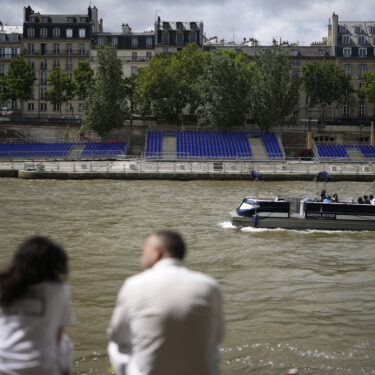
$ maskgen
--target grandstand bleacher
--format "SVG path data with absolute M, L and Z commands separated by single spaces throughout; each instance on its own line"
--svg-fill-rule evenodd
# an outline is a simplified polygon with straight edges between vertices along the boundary
M 375 146 L 363 145 L 316 145 L 318 153 L 318 157 L 322 159 L 339 159 L 346 160 L 350 159 L 347 151 L 351 149 L 359 150 L 365 159 L 375 159 Z
M 0 159 L 11 159 L 16 160 L 46 158 L 59 159 L 63 159 L 67 157 L 73 146 L 85 146 L 83 151 L 81 157 L 88 158 L 113 157 L 120 154 L 124 154 L 126 151 L 126 142 L 102 142 L 100 143 L 51 143 L 29 144 L 0 144 Z
M 147 133 L 146 149 L 145 154 L 147 159 L 158 159 L 162 157 L 162 148 L 163 136 L 176 136 L 176 159 L 251 159 L 253 155 L 248 139 L 248 137 L 256 136 L 261 138 L 264 144 L 265 150 L 269 159 L 283 159 L 284 155 L 278 141 L 277 137 L 274 133 L 240 132 L 211 132 L 189 131 L 164 132 L 162 131 L 151 131 Z

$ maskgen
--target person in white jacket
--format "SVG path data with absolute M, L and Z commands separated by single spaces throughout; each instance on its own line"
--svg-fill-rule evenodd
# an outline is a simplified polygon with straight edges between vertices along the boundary
M 61 247 L 44 237 L 32 237 L 21 244 L 13 258 L 11 264 L 0 273 L 0 374 L 7 375 L 65 375 L 70 373 L 72 358 L 71 340 L 64 334 L 64 327 L 73 323 L 74 318 L 72 313 L 69 287 L 61 280 L 67 273 L 67 255 Z
M 191 375 L 218 375 L 219 347 L 224 335 L 224 328 L 221 295 L 218 283 L 210 276 L 187 269 L 184 265 L 185 245 L 180 235 L 171 231 L 157 231 L 148 236 L 143 247 L 141 263 L 145 271 L 127 279 L 119 292 L 116 307 L 113 313 L 108 332 L 111 340 L 108 349 L 110 359 L 115 368 L 116 374 L 139 375 L 158 374 Z

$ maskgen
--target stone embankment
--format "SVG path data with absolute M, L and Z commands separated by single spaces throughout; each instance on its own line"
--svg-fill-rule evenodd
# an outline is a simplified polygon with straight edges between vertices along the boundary
M 10 177 L 26 179 L 82 179 L 145 180 L 178 180 L 182 181 L 197 180 L 253 180 L 251 169 L 260 172 L 266 181 L 311 181 L 319 171 L 326 171 L 331 174 L 331 181 L 373 181 L 375 177 L 375 166 L 371 163 L 321 163 L 314 161 L 285 161 L 273 162 L 229 161 L 221 162 L 207 161 L 203 162 L 193 161 L 146 161 L 142 159 L 121 161 L 70 161 L 6 162 L 0 163 L 0 177 Z

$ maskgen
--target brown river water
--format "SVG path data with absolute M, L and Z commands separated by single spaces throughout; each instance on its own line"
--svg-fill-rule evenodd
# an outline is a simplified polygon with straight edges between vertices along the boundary
M 106 351 L 107 341 L 106 330 L 114 305 L 117 293 L 125 278 L 140 271 L 139 260 L 142 243 L 149 232 L 161 228 L 171 228 L 182 232 L 188 245 L 187 265 L 195 270 L 205 272 L 216 278 L 221 285 L 225 304 L 226 336 L 222 346 L 221 374 L 283 374 L 288 368 L 299 367 L 300 374 L 375 374 L 375 232 L 344 232 L 269 230 L 242 230 L 231 227 L 228 213 L 234 210 L 245 195 L 251 194 L 252 184 L 248 182 L 224 182 L 202 181 L 183 182 L 163 181 L 70 181 L 0 179 L 0 233 L 1 247 L 0 268 L 6 265 L 19 242 L 26 236 L 37 234 L 47 235 L 64 246 L 70 257 L 69 281 L 77 323 L 67 331 L 76 346 L 73 374 L 109 374 L 109 365 Z M 282 196 L 302 196 L 316 192 L 315 184 L 303 182 L 266 182 L 263 187 Z M 329 193 L 339 192 L 339 196 L 354 196 L 365 193 L 369 186 L 365 183 L 342 182 L 329 184 Z

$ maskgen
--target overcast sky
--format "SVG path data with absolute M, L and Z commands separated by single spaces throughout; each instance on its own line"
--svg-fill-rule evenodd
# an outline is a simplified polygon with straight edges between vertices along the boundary
M 134 1 L 114 0 L 92 0 L 90 5 L 98 7 L 99 13 L 99 18 L 103 18 L 104 26 L 104 31 L 120 31 L 121 23 L 128 23 L 134 31 L 142 31 L 152 29 L 156 15 L 160 16 L 161 20 L 176 21 L 203 21 L 205 34 L 210 37 L 215 35 L 228 41 L 242 42 L 243 38 L 253 36 L 263 44 L 269 44 L 273 38 L 285 40 L 302 44 L 309 44 L 314 41 L 320 41 L 322 37 L 327 35 L 327 29 L 328 21 L 334 11 L 339 16 L 339 20 L 356 21 L 375 21 L 375 0 L 362 0 L 358 3 L 352 0 L 203 0 L 178 1 L 174 0 L 138 0 Z M 0 19 L 4 24 L 7 22 L 12 25 L 22 25 L 23 19 L 23 7 L 29 5 L 36 11 L 41 13 L 60 14 L 85 14 L 90 1 L 74 0 L 31 0 L 27 2 L 19 0 L 0 0 Z

